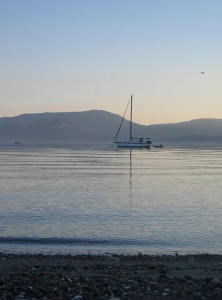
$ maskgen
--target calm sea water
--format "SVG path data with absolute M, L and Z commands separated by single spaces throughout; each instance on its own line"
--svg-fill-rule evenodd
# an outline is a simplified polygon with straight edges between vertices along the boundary
M 139 252 L 151 254 L 172 253 L 215 253 L 222 254 L 222 198 L 221 194 L 222 184 L 222 148 L 206 149 L 171 148 L 142 150 L 120 150 L 109 147 L 27 147 L 19 145 L 14 147 L 0 147 L 0 251 L 54 253 L 101 253 L 110 252 L 135 254 Z

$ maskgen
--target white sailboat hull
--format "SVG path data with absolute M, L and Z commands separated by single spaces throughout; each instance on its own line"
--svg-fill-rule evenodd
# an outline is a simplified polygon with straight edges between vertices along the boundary
M 115 141 L 114 144 L 117 147 L 133 148 L 149 148 L 151 147 L 151 143 L 149 142 L 139 142 L 125 141 L 123 142 L 119 141 Z

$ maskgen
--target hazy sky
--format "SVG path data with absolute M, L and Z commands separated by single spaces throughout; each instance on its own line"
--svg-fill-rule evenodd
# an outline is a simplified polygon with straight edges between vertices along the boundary
M 205 117 L 222 118 L 222 0 L 216 0 L 24 0 L 0 0 L 0 97 L 1 105 L 0 116 L 10 116 L 32 112 L 79 111 L 95 109 L 101 109 L 122 115 L 132 93 L 134 96 L 134 122 L 145 124 L 176 122 Z

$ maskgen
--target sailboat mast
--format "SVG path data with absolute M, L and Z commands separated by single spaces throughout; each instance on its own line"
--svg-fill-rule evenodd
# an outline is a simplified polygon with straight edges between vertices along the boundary
M 132 139 L 132 100 L 133 96 L 131 94 L 131 105 L 130 118 L 130 142 Z

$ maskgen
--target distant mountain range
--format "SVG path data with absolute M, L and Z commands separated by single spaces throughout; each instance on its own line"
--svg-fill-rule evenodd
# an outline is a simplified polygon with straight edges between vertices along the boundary
M 46 113 L 30 114 L 25 114 L 14 117 L 8 117 L 0 118 L 0 143 L 14 143 L 15 141 L 26 142 L 37 142 L 58 143 L 62 142 L 73 143 L 87 143 L 98 142 L 111 143 L 115 136 L 121 121 L 121 116 L 104 111 L 98 110 L 90 110 L 92 111 L 76 112 Z M 133 135 L 136 137 L 150 137 L 153 143 L 196 144 L 206 144 L 210 143 L 217 144 L 222 144 L 222 119 L 198 119 L 185 122 L 170 124 L 147 125 L 147 126 L 133 123 Z M 123 124 L 119 138 L 127 138 L 129 135 L 129 121 L 125 120 Z

